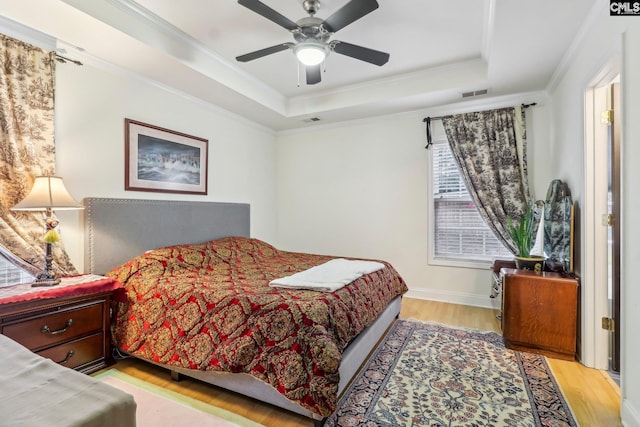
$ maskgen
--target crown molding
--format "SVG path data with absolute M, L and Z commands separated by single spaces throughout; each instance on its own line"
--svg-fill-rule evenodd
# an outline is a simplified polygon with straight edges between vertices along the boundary
M 412 72 L 322 92 L 290 98 L 287 105 L 287 117 L 292 118 L 318 114 L 371 103 L 406 97 L 465 88 L 472 86 L 477 87 L 487 80 L 488 65 L 484 59 L 478 57 L 446 64 Z
M 600 17 L 609 15 L 608 2 L 597 0 L 592 0 L 593 4 L 585 20 L 579 29 L 574 38 L 551 77 L 545 91 L 549 93 L 554 92 L 560 82 L 577 56 L 580 48 L 583 44 L 590 30 Z
M 371 123 L 379 123 L 383 120 L 390 120 L 411 117 L 439 116 L 472 112 L 509 107 L 520 104 L 536 103 L 538 106 L 542 106 L 549 97 L 547 92 L 543 91 L 534 91 L 491 97 L 484 97 L 473 100 L 468 100 L 440 105 L 434 108 L 416 109 L 394 113 L 376 115 L 361 119 L 357 119 L 326 123 L 320 123 L 302 128 L 285 129 L 277 132 L 277 135 L 292 135 L 348 126 L 356 126 Z
M 268 127 L 221 107 L 156 80 L 152 79 L 147 76 L 104 60 L 80 50 L 76 47 L 66 43 L 59 41 L 57 50 L 62 50 L 67 53 L 70 58 L 79 60 L 86 66 L 90 66 L 99 70 L 115 75 L 125 77 L 156 88 L 213 112 L 219 115 L 272 135 L 276 135 L 276 131 Z
M 223 59 L 208 47 L 138 4 L 130 0 L 103 0 L 99 2 L 82 0 L 60 0 L 65 3 L 121 32 L 130 36 L 151 48 L 170 56 L 175 60 L 184 65 L 279 114 L 285 114 L 286 97 L 245 71 Z
M 2 33 L 10 37 L 20 40 L 49 51 L 54 51 L 56 47 L 56 39 L 46 34 L 9 19 L 2 16 L 0 16 L 0 29 Z
M 485 0 L 485 14 L 482 47 L 482 56 L 485 61 L 489 62 L 491 51 L 491 47 L 493 42 L 495 25 L 495 0 Z

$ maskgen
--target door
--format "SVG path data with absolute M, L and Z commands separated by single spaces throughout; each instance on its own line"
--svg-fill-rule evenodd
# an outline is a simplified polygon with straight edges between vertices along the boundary
M 619 372 L 620 364 L 620 252 L 620 127 L 621 110 L 620 105 L 620 84 L 615 81 L 608 86 L 607 102 L 609 109 L 607 114 L 608 138 L 608 226 L 608 284 L 609 306 L 609 316 L 613 321 L 610 328 L 611 332 L 610 345 L 610 371 Z
M 620 206 L 620 167 L 618 163 L 621 150 L 620 131 L 616 143 L 614 122 L 619 130 L 622 111 L 620 104 L 614 115 L 611 111 L 620 97 L 614 92 L 623 93 L 619 77 L 622 59 L 614 51 L 610 59 L 585 88 L 584 187 L 585 191 L 579 216 L 579 243 L 575 248 L 583 252 L 577 256 L 581 262 L 578 272 L 581 277 L 582 317 L 578 350 L 580 359 L 586 366 L 602 370 L 610 370 L 619 359 L 619 351 L 613 355 L 620 347 L 619 338 L 617 345 L 614 328 L 609 328 L 615 317 L 619 324 L 620 317 L 615 308 L 619 306 L 619 277 L 620 217 L 613 221 L 609 214 L 613 211 L 615 205 Z M 620 84 L 620 89 L 614 89 L 614 84 Z

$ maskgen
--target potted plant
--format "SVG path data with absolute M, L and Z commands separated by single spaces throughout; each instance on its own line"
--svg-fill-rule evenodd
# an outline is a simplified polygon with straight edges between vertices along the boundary
M 540 256 L 532 256 L 531 251 L 534 245 L 537 231 L 537 222 L 532 208 L 529 206 L 519 223 L 514 223 L 510 217 L 507 217 L 507 227 L 510 235 L 517 249 L 515 256 L 516 268 L 523 270 L 530 270 L 540 272 L 544 270 L 544 266 L 545 258 Z

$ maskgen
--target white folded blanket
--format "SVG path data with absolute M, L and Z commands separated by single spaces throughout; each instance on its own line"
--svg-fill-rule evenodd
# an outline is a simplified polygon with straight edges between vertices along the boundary
M 336 258 L 325 263 L 294 274 L 290 276 L 272 280 L 269 285 L 273 287 L 313 290 L 327 292 L 332 292 L 341 288 L 362 276 L 384 268 L 384 264 L 375 261 L 353 260 L 349 260 L 341 258 Z

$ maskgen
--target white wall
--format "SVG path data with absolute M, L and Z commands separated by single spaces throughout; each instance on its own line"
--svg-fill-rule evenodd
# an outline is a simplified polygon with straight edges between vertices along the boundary
M 98 66 L 65 64 L 57 66 L 56 109 L 56 144 L 57 174 L 63 177 L 70 192 L 78 200 L 87 197 L 105 197 L 178 200 L 239 202 L 251 204 L 251 235 L 269 241 L 275 241 L 276 235 L 275 132 L 224 111 L 171 92 L 119 71 Z M 208 196 L 128 191 L 124 190 L 124 118 L 129 118 L 203 138 L 209 139 Z M 65 247 L 79 271 L 84 271 L 84 236 L 79 212 L 58 212 Z
M 640 288 L 637 283 L 635 265 L 640 256 L 640 250 L 635 243 L 640 240 L 640 224 L 637 220 L 640 209 L 640 193 L 636 188 L 640 180 L 640 122 L 636 119 L 640 114 L 640 85 L 637 80 L 640 75 L 640 20 L 636 17 L 609 17 L 608 2 L 601 2 L 592 11 L 589 24 L 572 54 L 570 64 L 556 87 L 552 88 L 551 97 L 553 120 L 552 143 L 557 149 L 553 151 L 561 161 L 554 162 L 553 169 L 555 173 L 569 182 L 575 198 L 581 204 L 585 196 L 584 179 L 584 102 L 585 88 L 590 85 L 594 77 L 620 49 L 622 60 L 622 152 L 621 156 L 622 200 L 622 215 L 620 219 L 622 239 L 621 254 L 621 304 L 622 317 L 620 326 L 622 338 L 621 388 L 622 396 L 622 420 L 625 427 L 640 426 L 640 366 L 637 362 L 640 351 L 640 341 L 637 329 L 640 324 Z M 590 293 L 593 289 L 582 289 L 583 296 Z
M 278 139 L 278 243 L 280 247 L 292 250 L 385 259 L 393 264 L 408 284 L 411 296 L 458 303 L 490 307 L 491 278 L 489 268 L 480 269 L 447 267 L 428 264 L 428 244 L 429 240 L 427 187 L 430 180 L 423 118 L 433 114 L 422 112 L 375 118 L 332 126 L 328 125 L 302 131 L 282 132 Z M 528 111 L 529 162 L 541 165 L 540 171 L 531 171 L 534 188 L 534 197 L 544 198 L 550 180 L 544 159 L 536 159 L 545 154 L 548 130 L 544 105 L 539 105 Z

